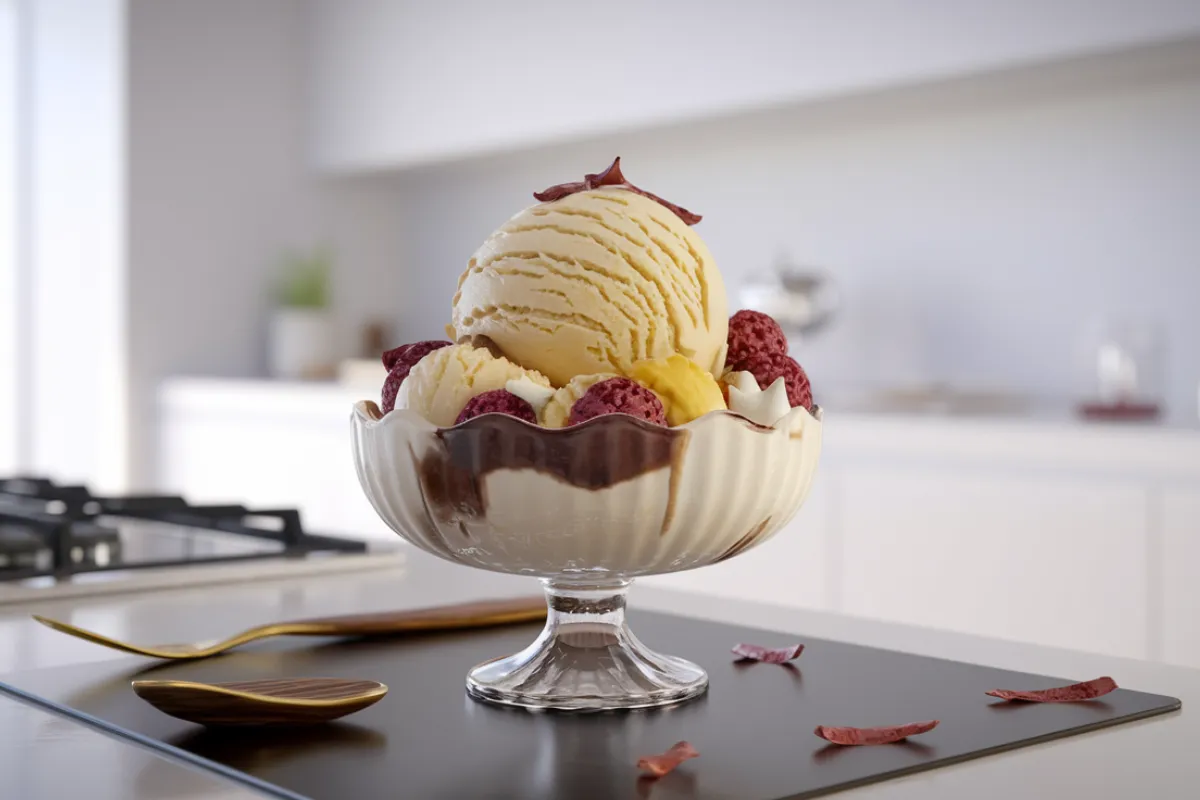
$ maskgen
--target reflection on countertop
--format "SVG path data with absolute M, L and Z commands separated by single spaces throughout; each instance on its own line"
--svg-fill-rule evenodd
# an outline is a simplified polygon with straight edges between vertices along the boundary
M 92 800 L 253 800 L 264 795 L 211 772 L 202 771 L 53 713 L 18 700 L 0 691 L 0 729 L 4 732 L 0 752 L 4 781 L 0 794 L 14 798 L 51 798 L 86 797 Z

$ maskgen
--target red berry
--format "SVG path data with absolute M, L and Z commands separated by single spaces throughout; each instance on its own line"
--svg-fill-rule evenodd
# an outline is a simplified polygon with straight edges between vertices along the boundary
M 381 404 L 382 410 L 385 414 L 393 410 L 400 385 L 408 375 L 413 366 L 427 354 L 443 347 L 451 345 L 449 341 L 424 341 L 397 347 L 382 354 L 382 363 L 390 371 L 382 389 Z
M 533 424 L 537 424 L 536 414 L 529 402 L 503 389 L 495 389 L 480 394 L 471 399 L 457 417 L 455 424 L 460 424 L 475 417 L 490 413 L 500 413 L 516 417 Z
M 727 340 L 728 346 L 726 362 L 730 369 L 736 369 L 740 363 L 755 355 L 786 355 L 788 350 L 787 340 L 782 329 L 774 319 L 761 312 L 750 310 L 740 310 L 730 317 Z
M 573 405 L 568 420 L 568 425 L 575 425 L 597 416 L 616 413 L 628 414 L 662 426 L 667 424 L 665 411 L 659 398 L 650 390 L 628 378 L 614 377 L 593 384 Z
M 761 390 L 767 389 L 776 379 L 782 376 L 785 382 L 789 403 L 792 407 L 803 406 L 811 412 L 813 408 L 812 390 L 808 377 L 800 365 L 788 355 L 776 354 L 772 355 L 760 354 L 747 359 L 738 366 L 737 370 L 752 372 Z

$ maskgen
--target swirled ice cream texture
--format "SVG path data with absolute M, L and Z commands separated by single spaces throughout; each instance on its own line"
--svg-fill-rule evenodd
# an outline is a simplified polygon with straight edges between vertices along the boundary
M 565 386 L 574 376 L 600 373 L 628 375 L 635 362 L 680 353 L 714 375 L 722 371 L 729 319 L 724 285 L 713 258 L 702 240 L 670 210 L 643 196 L 619 189 L 596 189 L 526 208 L 494 232 L 469 261 L 454 299 L 452 322 L 456 340 L 483 334 L 493 341 L 508 358 L 546 376 L 555 386 Z
M 537 372 L 525 369 L 501 357 L 495 357 L 486 349 L 462 344 L 439 348 L 423 357 L 412 369 L 401 385 L 395 407 L 414 410 L 439 427 L 453 426 L 459 414 L 471 399 L 485 392 L 497 389 L 505 389 L 509 382 L 522 380 L 549 388 L 549 381 Z

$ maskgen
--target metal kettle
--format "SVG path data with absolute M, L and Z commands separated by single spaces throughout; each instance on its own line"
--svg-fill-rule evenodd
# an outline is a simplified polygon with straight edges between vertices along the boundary
M 778 258 L 772 268 L 753 275 L 743 282 L 739 296 L 740 307 L 760 311 L 773 317 L 780 325 L 789 339 L 811 336 L 829 323 L 839 307 L 839 295 L 833 279 L 825 271 L 797 264 L 785 256 Z

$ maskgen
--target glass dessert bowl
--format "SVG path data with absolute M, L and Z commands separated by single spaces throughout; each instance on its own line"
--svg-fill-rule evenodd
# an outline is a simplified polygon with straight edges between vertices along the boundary
M 768 540 L 793 517 L 809 493 L 822 443 L 821 409 L 796 407 L 770 427 L 728 411 L 714 411 L 675 428 L 658 425 L 624 414 L 607 414 L 564 428 L 545 428 L 505 414 L 483 414 L 451 427 L 438 427 L 419 414 L 399 407 L 384 416 L 373 401 L 358 402 L 352 415 L 354 456 L 360 484 L 378 514 L 395 532 L 420 549 L 458 564 L 542 579 L 549 613 L 541 635 L 521 652 L 479 664 L 467 674 L 467 691 L 475 699 L 521 707 L 572 710 L 630 709 L 672 704 L 704 693 L 709 682 L 703 669 L 689 661 L 649 650 L 631 633 L 624 616 L 626 591 L 635 577 L 702 567 L 737 556 Z
M 523 707 L 586 710 L 650 707 L 678 702 L 705 692 L 708 676 L 695 664 L 646 649 L 629 630 L 624 615 L 626 590 L 637 576 L 692 569 L 733 557 L 767 540 L 794 515 L 809 491 L 821 447 L 821 422 L 807 374 L 789 352 L 786 334 L 774 319 L 751 308 L 729 314 L 723 279 L 703 239 L 692 229 L 702 217 L 628 182 L 617 158 L 604 170 L 532 194 L 537 203 L 508 218 L 476 249 L 459 278 L 444 339 L 414 341 L 381 354 L 388 373 L 379 401 L 359 403 L 352 418 L 358 478 L 378 514 L 403 538 L 434 555 L 472 567 L 541 578 L 550 608 L 545 629 L 527 649 L 472 668 L 466 686 L 475 699 Z

